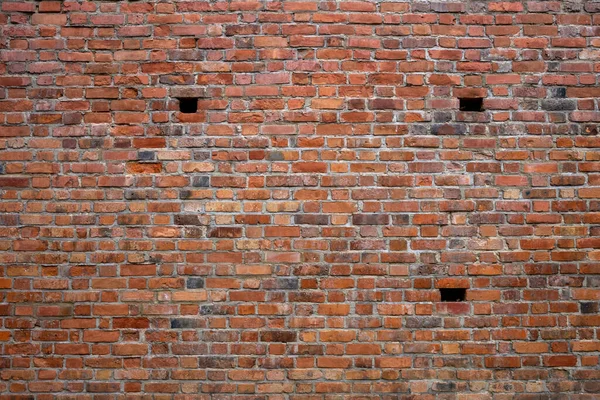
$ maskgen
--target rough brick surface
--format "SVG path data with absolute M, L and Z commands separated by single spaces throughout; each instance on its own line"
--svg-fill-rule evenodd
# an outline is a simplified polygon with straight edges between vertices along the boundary
M 0 399 L 213 399 L 600 400 L 600 139 L 599 135 L 600 5 L 597 1 L 277 1 L 1 1 L 0 17 Z M 467 288 L 465 302 L 441 302 L 440 289 Z M 483 112 L 461 111 L 458 98 L 483 98 Z M 196 113 L 180 113 L 178 98 L 197 98 Z

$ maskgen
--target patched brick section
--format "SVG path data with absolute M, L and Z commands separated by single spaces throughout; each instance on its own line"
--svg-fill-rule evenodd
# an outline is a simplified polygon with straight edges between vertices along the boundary
M 377 399 L 428 400 L 588 400 L 600 398 L 600 136 L 600 3 L 592 0 L 536 1 L 157 1 L 64 1 L 0 0 L 0 399 L 112 398 L 283 400 Z M 469 107 L 465 99 L 480 99 Z

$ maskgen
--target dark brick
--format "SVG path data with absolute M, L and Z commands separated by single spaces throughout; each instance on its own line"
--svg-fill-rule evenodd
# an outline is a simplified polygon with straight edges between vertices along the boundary
M 299 282 L 298 278 L 278 278 L 274 279 L 270 279 L 263 281 L 263 285 L 264 289 L 271 290 L 294 290 L 299 288 Z
M 216 227 L 218 228 L 213 228 L 209 230 L 208 237 L 213 238 L 238 238 L 242 236 L 242 227 Z
M 188 277 L 186 281 L 186 287 L 189 289 L 195 289 L 204 288 L 204 279 L 202 278 L 194 278 Z
M 156 153 L 153 151 L 139 151 L 138 154 L 138 160 L 143 161 L 152 161 L 156 159 Z
M 284 160 L 284 156 L 282 152 L 278 151 L 272 151 L 274 152 L 270 152 L 268 158 L 271 161 L 282 161 Z
M 147 190 L 129 189 L 124 191 L 124 195 L 125 199 L 130 200 L 153 200 L 158 199 L 158 191 L 154 190 Z
M 566 96 L 566 88 L 564 87 L 553 87 L 555 88 L 550 88 L 550 92 L 552 97 L 557 98 L 565 98 Z
M 297 337 L 297 333 L 294 331 L 266 331 L 261 333 L 261 341 L 268 342 L 292 342 L 296 341 Z
M 226 369 L 235 368 L 235 359 L 232 357 L 205 356 L 204 356 L 198 356 L 198 367 L 201 368 Z
M 436 135 L 462 135 L 466 133 L 466 126 L 462 124 L 435 124 L 431 126 L 431 134 Z
M 193 186 L 196 187 L 209 187 L 210 185 L 210 178 L 207 174 L 206 176 L 194 176 L 193 179 Z
M 18 224 L 18 215 L 14 214 L 7 214 L 1 215 L 0 213 L 0 225 L 3 226 L 17 226 Z
M 300 214 L 294 216 L 294 223 L 302 225 L 325 225 L 329 224 L 329 216 L 325 215 L 311 214 Z
M 405 317 L 405 327 L 410 328 L 420 329 L 442 327 L 442 319 L 438 317 Z
M 433 390 L 437 392 L 452 392 L 456 391 L 456 387 L 457 387 L 456 383 L 452 382 L 435 382 L 433 385 Z
M 599 308 L 598 303 L 594 302 L 581 302 L 580 305 L 581 313 L 584 314 L 594 314 L 598 313 Z
M 358 225 L 385 225 L 389 224 L 389 215 L 385 214 L 354 214 L 352 217 L 353 224 Z
M 188 318 L 174 318 L 176 319 L 171 319 L 171 328 L 174 329 L 190 329 L 202 327 L 203 325 L 202 321 L 196 319 Z
M 235 310 L 233 307 L 225 305 L 202 305 L 200 308 L 200 314 L 203 315 L 223 315 L 234 314 Z
M 208 221 L 203 216 L 197 215 L 178 214 L 174 216 L 174 223 L 177 225 L 208 225 Z
M 542 109 L 549 111 L 569 111 L 577 109 L 577 104 L 575 100 L 542 100 Z

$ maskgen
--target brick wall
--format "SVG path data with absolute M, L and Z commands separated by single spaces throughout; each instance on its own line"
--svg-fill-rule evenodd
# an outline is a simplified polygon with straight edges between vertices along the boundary
M 595 1 L 329 2 L 291 1 L 0 1 L 0 399 L 223 399 L 600 400 L 600 140 L 599 135 L 600 3 Z M 464 301 L 443 302 L 440 289 L 467 289 Z

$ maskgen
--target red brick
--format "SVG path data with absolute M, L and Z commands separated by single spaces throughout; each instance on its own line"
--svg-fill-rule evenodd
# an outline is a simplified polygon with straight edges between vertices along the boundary
M 67 24 L 67 14 L 33 14 L 31 18 L 31 23 L 35 25 L 57 25 L 61 26 Z
M 148 345 L 144 344 L 132 343 L 121 343 L 113 345 L 113 354 L 116 356 L 122 355 L 123 356 L 139 356 L 146 355 L 148 351 Z
M 98 331 L 89 330 L 85 330 L 84 333 L 83 340 L 87 342 L 115 342 L 119 340 L 119 331 L 97 330 Z

